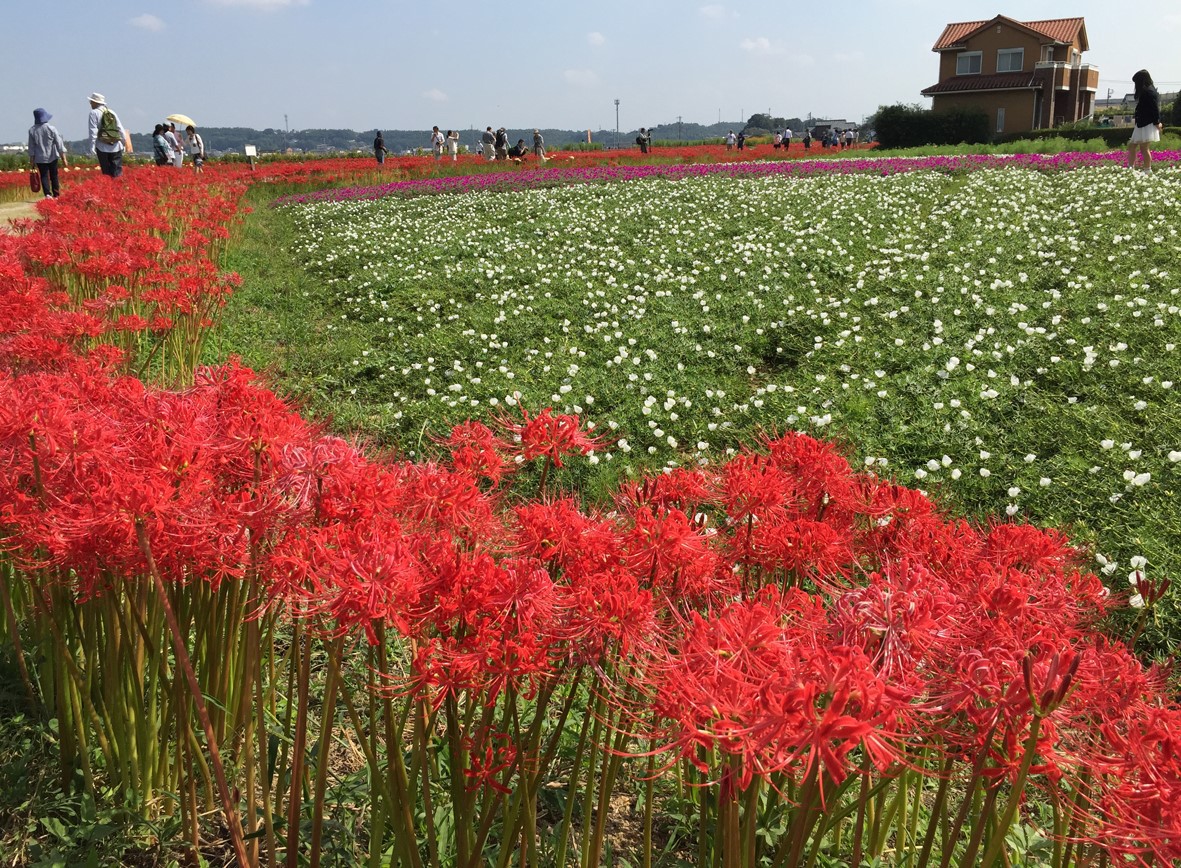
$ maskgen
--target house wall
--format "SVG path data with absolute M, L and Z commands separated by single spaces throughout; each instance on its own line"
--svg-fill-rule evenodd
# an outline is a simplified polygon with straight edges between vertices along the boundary
M 940 63 L 939 82 L 956 75 L 957 56 L 961 53 L 978 51 L 982 53 L 982 75 L 989 75 L 997 73 L 997 51 L 1001 49 L 1023 48 L 1025 52 L 1023 62 L 1024 71 L 1032 71 L 1035 64 L 1041 60 L 1041 39 L 1037 36 L 1002 24 L 1000 34 L 995 25 L 967 40 L 964 48 L 940 52 Z M 1076 36 L 1075 42 L 1070 46 L 1055 46 L 1053 58 L 1055 62 L 1070 63 L 1072 50 L 1080 50 Z
M 1005 118 L 1004 133 L 1033 130 L 1034 92 L 1030 90 L 1020 91 L 997 91 L 985 93 L 960 93 L 937 95 L 932 98 L 932 110 L 939 111 L 951 108 L 965 108 L 983 111 L 989 117 L 989 132 L 996 135 L 997 113 L 998 108 L 1005 108 Z

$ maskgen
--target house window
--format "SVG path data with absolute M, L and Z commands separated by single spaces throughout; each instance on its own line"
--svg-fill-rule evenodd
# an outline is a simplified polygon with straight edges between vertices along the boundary
M 1054 48 L 1052 45 L 1043 45 L 1041 53 L 1041 60 L 1044 62 L 1053 62 Z
M 1000 133 L 1004 132 L 1005 120 L 1005 107 L 1001 107 L 997 109 L 997 119 L 996 132 Z
M 980 74 L 982 67 L 982 52 L 964 52 L 957 55 L 957 64 L 956 75 Z
M 1023 59 L 1024 49 L 1020 48 L 1016 49 L 1002 49 L 998 51 L 997 60 L 997 73 L 1021 71 L 1023 67 Z
M 1081 53 L 1076 50 L 1072 50 L 1071 55 L 1071 64 L 1073 67 L 1077 67 L 1081 65 Z

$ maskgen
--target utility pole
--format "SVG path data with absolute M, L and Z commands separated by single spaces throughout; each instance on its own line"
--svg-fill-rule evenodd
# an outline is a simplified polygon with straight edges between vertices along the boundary
M 618 139 L 620 130 L 619 113 L 620 100 L 617 97 L 614 102 L 616 113 L 616 125 L 614 146 L 618 148 Z

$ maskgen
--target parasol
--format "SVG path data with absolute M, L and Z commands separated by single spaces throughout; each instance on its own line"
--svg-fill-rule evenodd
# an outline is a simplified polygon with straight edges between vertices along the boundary
M 192 126 L 196 127 L 196 123 L 191 118 L 186 115 L 178 113 L 167 115 L 166 120 L 182 126 Z

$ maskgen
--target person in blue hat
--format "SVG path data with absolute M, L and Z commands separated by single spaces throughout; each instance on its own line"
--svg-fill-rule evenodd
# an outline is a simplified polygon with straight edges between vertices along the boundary
M 28 139 L 28 151 L 30 163 L 36 165 L 39 173 L 41 188 L 46 198 L 57 198 L 60 194 L 58 167 L 59 159 L 63 167 L 68 165 L 64 141 L 58 130 L 48 122 L 53 117 L 45 108 L 36 108 L 33 112 L 35 123 L 29 130 Z

